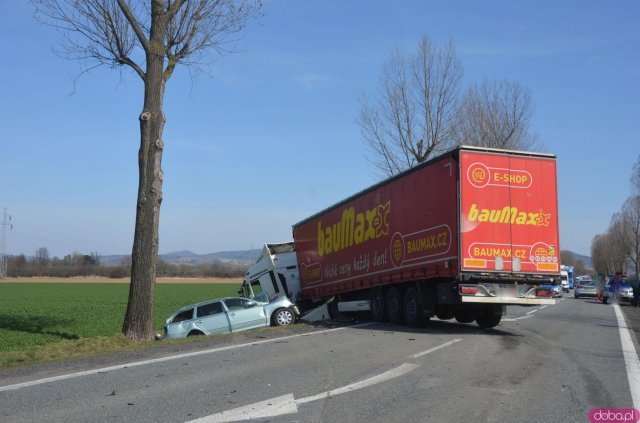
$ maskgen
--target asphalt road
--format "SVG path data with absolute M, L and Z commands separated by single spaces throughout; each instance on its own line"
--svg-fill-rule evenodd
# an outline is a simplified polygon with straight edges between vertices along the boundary
M 0 373 L 0 422 L 212 422 L 235 421 L 289 422 L 588 422 L 589 411 L 596 408 L 635 408 L 639 407 L 637 395 L 640 385 L 631 387 L 629 380 L 640 381 L 636 330 L 621 332 L 616 307 L 566 296 L 555 305 L 531 308 L 509 306 L 501 324 L 491 331 L 449 321 L 432 321 L 430 327 L 418 329 L 370 323 L 331 327 L 300 325 L 282 330 L 267 330 L 217 338 L 185 346 L 174 346 L 81 362 L 52 364 Z M 640 320 L 640 309 L 619 306 L 631 325 Z M 637 351 L 631 358 L 628 343 L 623 353 L 621 333 L 628 333 Z

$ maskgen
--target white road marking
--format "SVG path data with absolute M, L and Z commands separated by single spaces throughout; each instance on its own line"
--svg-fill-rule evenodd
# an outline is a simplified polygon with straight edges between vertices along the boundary
M 501 322 L 511 322 L 520 320 L 532 317 L 532 315 L 531 315 L 520 316 L 522 317 L 513 318 L 501 319 Z
M 463 339 L 455 339 L 453 340 L 445 343 L 435 347 L 419 353 L 413 355 L 409 357 L 415 359 L 440 349 L 456 343 L 462 340 Z
M 515 318 L 511 318 L 501 319 L 502 322 L 512 322 L 532 317 L 533 313 L 546 308 L 549 305 L 543 305 L 539 307 L 526 313 L 526 315 Z M 556 301 L 559 302 L 563 299 Z
M 232 422 L 245 420 L 265 418 L 297 413 L 298 409 L 293 394 L 289 394 L 278 397 L 223 412 L 215 415 L 206 416 L 186 423 L 215 423 Z
M 618 323 L 623 355 L 625 362 L 630 389 L 634 409 L 640 409 L 640 363 L 635 346 L 630 333 L 630 329 L 627 325 L 621 310 L 618 304 L 613 304 Z
M 397 367 L 367 379 L 339 388 L 302 398 L 296 400 L 293 394 L 289 394 L 262 401 L 193 420 L 185 423 L 225 423 L 280 416 L 287 414 L 294 414 L 298 412 L 298 405 L 320 400 L 351 392 L 381 383 L 396 378 L 412 371 L 421 366 L 415 364 L 405 363 Z M 409 358 L 417 358 L 454 344 L 463 339 L 456 339 L 435 347 L 412 356 Z
M 61 375 L 12 385 L 0 386 L 0 392 L 11 390 L 15 390 L 27 387 L 86 376 L 134 367 L 193 357 L 247 347 L 257 345 L 292 339 L 304 336 L 308 336 L 338 331 L 350 328 L 355 328 L 372 325 L 375 323 L 364 323 L 362 324 L 337 328 L 276 338 L 218 348 L 163 357 L 124 364 L 74 373 Z
M 319 394 L 296 400 L 296 404 L 302 404 L 339 395 L 372 386 L 403 375 L 421 366 L 414 364 L 405 363 L 384 373 L 383 373 L 365 380 L 358 382 L 339 388 Z
M 386 381 L 403 375 L 419 367 L 419 365 L 406 363 L 381 374 L 347 386 L 296 400 L 292 394 L 289 394 L 229 410 L 216 414 L 192 420 L 186 423 L 223 423 L 272 417 L 288 414 L 294 414 L 298 412 L 298 404 L 303 404 L 354 391 Z

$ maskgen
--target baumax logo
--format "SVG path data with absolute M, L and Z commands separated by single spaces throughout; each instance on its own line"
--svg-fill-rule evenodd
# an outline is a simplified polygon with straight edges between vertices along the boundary
M 379 204 L 371 209 L 356 213 L 355 207 L 350 207 L 343 210 L 340 221 L 332 224 L 323 226 L 322 220 L 318 222 L 317 237 L 318 255 L 321 257 L 348 248 L 352 246 L 361 244 L 369 240 L 378 238 L 383 235 L 388 235 L 389 224 L 387 219 L 391 208 L 390 200 L 383 204 Z
M 543 226 L 548 227 L 551 214 L 545 214 L 541 209 L 538 213 L 524 211 L 520 211 L 517 207 L 506 206 L 501 209 L 479 209 L 476 203 L 472 204 L 467 217 L 469 221 L 474 222 L 504 223 L 520 225 Z

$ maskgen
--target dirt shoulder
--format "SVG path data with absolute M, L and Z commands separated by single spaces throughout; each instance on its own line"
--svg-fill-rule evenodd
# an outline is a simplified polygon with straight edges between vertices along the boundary
M 57 278 L 55 277 L 24 277 L 22 278 L 7 278 L 0 280 L 0 283 L 117 283 L 128 284 L 131 280 L 127 278 L 86 277 Z M 157 278 L 155 282 L 162 284 L 171 284 L 175 283 L 186 284 L 205 284 L 228 283 L 238 284 L 242 281 L 238 278 Z

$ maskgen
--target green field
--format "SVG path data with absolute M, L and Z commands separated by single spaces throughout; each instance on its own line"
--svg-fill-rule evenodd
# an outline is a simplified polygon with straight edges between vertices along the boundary
M 137 347 L 120 335 L 128 297 L 129 284 L 91 283 L 0 283 L 0 368 L 33 362 L 84 355 Z M 158 332 L 162 331 L 163 322 L 172 312 L 185 305 L 218 297 L 236 295 L 237 284 L 176 284 L 156 284 L 155 326 Z

